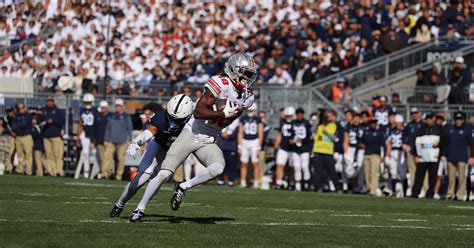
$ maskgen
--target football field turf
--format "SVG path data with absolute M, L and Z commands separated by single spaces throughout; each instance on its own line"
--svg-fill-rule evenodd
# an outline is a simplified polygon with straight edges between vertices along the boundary
M 474 247 L 474 203 L 465 202 L 382 198 L 364 196 L 311 193 L 307 192 L 267 191 L 211 186 L 200 186 L 188 191 L 181 209 L 176 212 L 170 210 L 168 203 L 172 193 L 172 185 L 168 183 L 149 205 L 144 222 L 140 224 L 130 224 L 127 217 L 135 207 L 144 189 L 127 205 L 120 219 L 110 219 L 107 215 L 123 189 L 125 182 L 77 180 L 66 178 L 43 178 L 16 176 L 1 176 L 0 181 L 0 247 L 126 247 L 201 246 L 256 246 L 260 247 L 281 246 L 307 246 L 384 247 L 388 246 L 407 247 Z

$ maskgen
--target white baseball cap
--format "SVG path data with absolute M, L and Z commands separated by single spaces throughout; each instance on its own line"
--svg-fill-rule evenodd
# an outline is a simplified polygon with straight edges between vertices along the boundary
M 464 58 L 461 56 L 457 56 L 454 61 L 456 63 L 464 64 Z
M 108 102 L 104 100 L 100 101 L 99 107 L 108 107 Z
M 120 98 L 119 98 L 115 100 L 115 105 L 125 106 L 124 105 L 124 101 Z

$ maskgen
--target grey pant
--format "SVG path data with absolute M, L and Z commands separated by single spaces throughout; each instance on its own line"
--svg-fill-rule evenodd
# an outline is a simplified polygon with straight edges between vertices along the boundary
M 198 143 L 196 139 L 194 134 L 188 129 L 184 128 L 180 134 L 170 147 L 164 160 L 161 168 L 170 171 L 175 172 L 179 165 L 183 163 L 192 152 L 198 160 L 206 167 L 210 165 L 215 163 L 219 163 L 225 166 L 225 161 L 221 149 L 215 143 L 211 144 L 206 144 Z

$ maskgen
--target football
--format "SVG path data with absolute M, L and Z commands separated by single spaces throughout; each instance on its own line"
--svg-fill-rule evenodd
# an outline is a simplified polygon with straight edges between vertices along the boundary
M 218 99 L 213 106 L 214 111 L 220 111 L 224 110 L 224 109 L 226 105 L 228 101 L 231 107 L 235 106 L 235 103 L 227 99 Z

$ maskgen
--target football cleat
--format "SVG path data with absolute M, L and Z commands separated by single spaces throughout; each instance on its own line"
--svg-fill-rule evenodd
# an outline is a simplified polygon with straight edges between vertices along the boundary
M 135 210 L 130 216 L 129 218 L 129 222 L 132 223 L 139 223 L 143 222 L 144 212 L 143 212 L 139 210 Z
M 181 188 L 179 183 L 178 182 L 175 186 L 175 191 L 171 199 L 170 204 L 172 210 L 177 211 L 179 208 L 185 194 L 185 190 L 182 188 Z
M 116 218 L 120 217 L 121 213 L 123 210 L 123 208 L 121 208 L 116 205 L 115 204 L 109 215 L 111 219 L 112 218 Z

